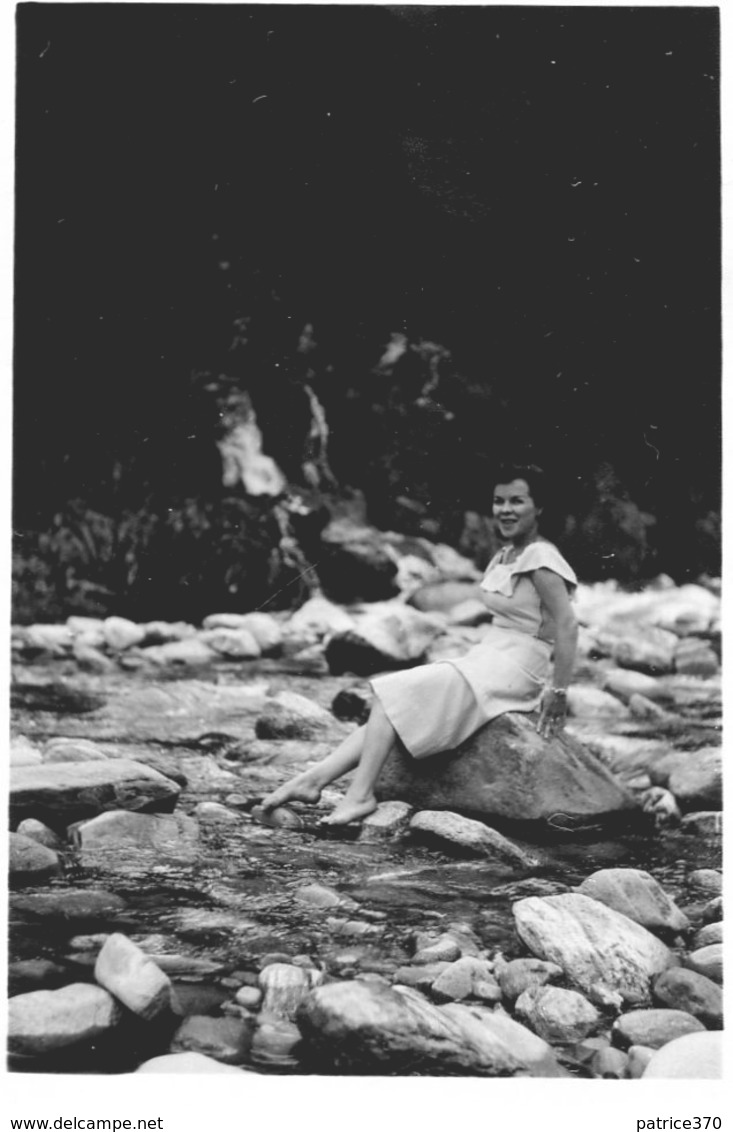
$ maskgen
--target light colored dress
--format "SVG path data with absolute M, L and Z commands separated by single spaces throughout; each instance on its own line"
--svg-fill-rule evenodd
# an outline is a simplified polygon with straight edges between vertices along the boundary
M 481 583 L 482 594 L 493 620 L 484 638 L 461 658 L 440 661 L 403 671 L 378 676 L 372 682 L 373 689 L 403 745 L 416 759 L 455 748 L 488 721 L 508 711 L 531 712 L 538 707 L 552 669 L 553 630 L 530 574 L 541 567 L 551 570 L 562 577 L 572 595 L 578 577 L 554 545 L 541 539 L 526 546 L 514 561 L 506 562 L 507 549 L 498 553 L 489 564 Z

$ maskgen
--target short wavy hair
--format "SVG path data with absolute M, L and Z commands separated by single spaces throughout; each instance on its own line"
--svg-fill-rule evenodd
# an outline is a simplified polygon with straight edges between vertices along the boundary
M 534 464 L 520 464 L 504 464 L 498 470 L 494 478 L 494 486 L 501 484 L 510 484 L 513 480 L 522 479 L 527 483 L 534 504 L 538 507 L 544 506 L 547 496 L 547 477 L 543 469 Z

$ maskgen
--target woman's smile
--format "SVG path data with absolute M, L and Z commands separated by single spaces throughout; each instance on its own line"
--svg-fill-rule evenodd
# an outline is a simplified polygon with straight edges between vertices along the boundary
M 500 536 L 518 546 L 522 546 L 536 538 L 538 531 L 538 519 L 541 512 L 535 505 L 531 495 L 528 483 L 521 478 L 506 484 L 501 484 L 496 487 L 493 500 L 493 513 L 497 523 Z

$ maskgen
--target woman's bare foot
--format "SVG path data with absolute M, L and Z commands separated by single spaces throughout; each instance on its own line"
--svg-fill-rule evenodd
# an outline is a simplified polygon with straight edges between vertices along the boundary
M 309 777 L 308 773 L 304 772 L 287 782 L 264 798 L 261 803 L 262 811 L 268 812 L 291 801 L 300 801 L 313 804 L 317 803 L 321 796 L 321 788 Z
M 322 819 L 321 824 L 332 826 L 344 825 L 361 820 L 377 809 L 377 801 L 375 795 L 370 795 L 364 798 L 352 799 L 347 794 L 331 813 Z

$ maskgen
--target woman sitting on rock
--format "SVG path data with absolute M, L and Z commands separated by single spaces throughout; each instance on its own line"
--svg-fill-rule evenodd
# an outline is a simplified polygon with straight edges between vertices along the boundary
M 375 784 L 388 755 L 400 743 L 415 759 L 454 749 L 488 721 L 506 712 L 531 712 L 540 708 L 537 732 L 549 738 L 563 729 L 567 707 L 567 686 L 573 669 L 578 626 L 569 600 L 578 578 L 554 545 L 540 536 L 538 524 L 542 513 L 544 473 L 533 465 L 507 467 L 499 474 L 493 497 L 493 516 L 504 547 L 492 558 L 481 582 L 482 597 L 494 618 L 484 638 L 462 658 L 440 661 L 374 678 L 375 701 L 367 723 L 352 733 L 324 760 L 289 781 L 262 800 L 265 812 L 291 801 L 318 802 L 324 786 L 357 768 L 343 799 L 322 823 L 339 826 L 361 819 L 376 809 Z

